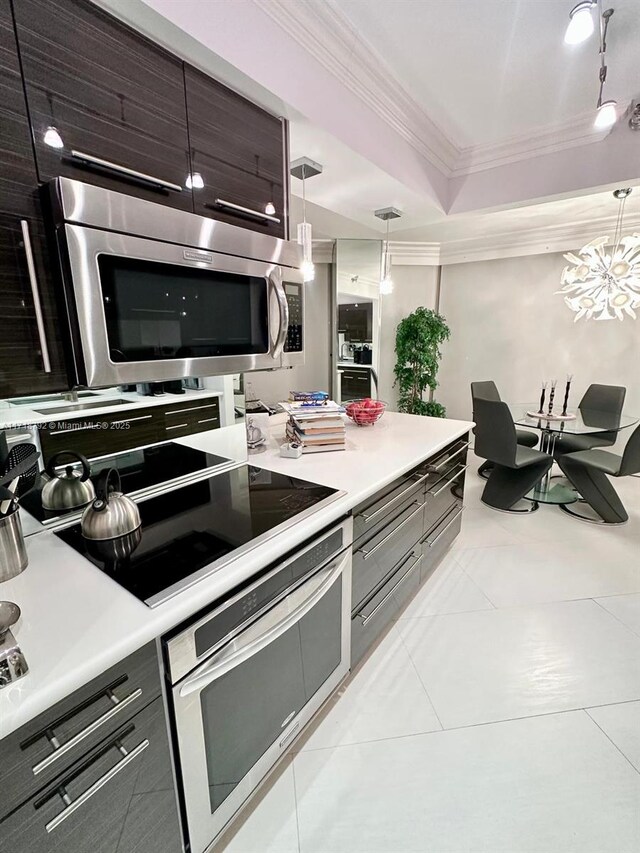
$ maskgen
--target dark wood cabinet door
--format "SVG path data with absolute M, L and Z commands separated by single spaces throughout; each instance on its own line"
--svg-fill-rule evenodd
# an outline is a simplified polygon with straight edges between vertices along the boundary
M 0 343 L 0 397 L 57 390 L 67 387 L 57 308 L 39 203 L 37 178 L 9 0 L 0 0 L 0 306 L 3 328 Z M 35 297 L 41 302 L 42 326 L 39 331 L 36 315 Z M 51 369 L 46 373 L 43 355 L 43 342 L 47 347 Z M 30 249 L 34 265 L 29 270 L 28 255 Z
M 14 853 L 156 853 L 182 853 L 183 845 L 176 801 L 163 700 L 159 697 L 103 741 L 31 800 L 0 823 L 0 833 L 4 850 Z
M 186 210 L 192 210 L 192 195 L 184 186 L 189 171 L 187 126 L 182 62 L 85 0 L 19 0 L 13 4 L 40 182 L 62 175 Z M 108 167 L 93 166 L 73 155 L 74 150 L 173 185 L 179 189 L 165 189 Z M 53 148 L 44 143 L 45 132 L 50 125 L 56 127 L 64 143 L 63 149 Z
M 286 123 L 190 66 L 185 65 L 185 78 L 192 170 L 201 175 L 204 186 L 193 191 L 194 212 L 279 237 L 285 237 L 287 213 L 286 204 Z M 256 213 L 251 215 L 219 203 L 220 201 L 246 208 Z M 269 204 L 273 205 L 278 223 L 263 217 L 270 209 Z

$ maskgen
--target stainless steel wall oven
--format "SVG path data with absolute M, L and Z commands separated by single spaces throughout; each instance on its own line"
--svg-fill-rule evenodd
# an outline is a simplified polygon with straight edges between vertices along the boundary
M 66 178 L 57 178 L 47 189 L 63 280 L 71 343 L 72 384 L 94 387 L 293 366 L 304 362 L 304 297 L 297 244 Z
M 329 695 L 348 673 L 350 657 L 350 619 L 352 522 L 350 518 L 333 527 L 165 643 L 165 654 L 171 686 L 179 760 L 192 853 L 203 853 Z

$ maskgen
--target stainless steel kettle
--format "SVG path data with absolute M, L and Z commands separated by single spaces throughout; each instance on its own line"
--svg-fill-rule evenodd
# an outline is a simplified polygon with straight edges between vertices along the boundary
M 83 455 L 71 450 L 64 450 L 55 454 L 49 459 L 45 470 L 50 479 L 44 484 L 41 497 L 43 508 L 47 510 L 63 511 L 77 509 L 87 505 L 95 498 L 95 492 L 93 484 L 90 478 L 90 467 L 88 461 Z M 82 473 L 76 472 L 71 464 L 66 466 L 64 475 L 57 475 L 56 469 L 59 459 L 64 456 L 71 456 L 82 464 Z
M 125 536 L 134 532 L 141 526 L 141 519 L 138 507 L 135 502 L 121 492 L 120 476 L 117 470 L 112 468 L 103 470 L 99 475 L 96 484 L 96 497 L 92 504 L 85 509 L 81 521 L 82 534 L 86 539 L 95 540 L 104 540 Z

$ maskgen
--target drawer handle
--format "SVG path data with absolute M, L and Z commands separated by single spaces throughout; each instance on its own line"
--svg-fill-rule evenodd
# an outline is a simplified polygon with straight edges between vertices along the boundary
M 33 774 L 37 775 L 48 768 L 64 755 L 116 716 L 142 695 L 142 689 L 138 688 L 120 701 L 111 690 L 106 691 L 114 706 L 91 723 L 71 739 L 60 745 L 54 734 L 49 734 L 49 741 L 54 745 L 54 751 L 32 767 Z
M 29 224 L 28 220 L 21 220 L 21 227 L 23 238 L 23 242 L 27 263 L 28 272 L 40 345 L 44 372 L 51 373 L 51 366 L 47 340 L 40 299 L 39 288 L 30 235 Z
M 430 541 L 427 540 L 427 543 L 430 548 L 434 546 L 441 537 L 452 525 L 460 516 L 465 508 L 463 507 L 458 510 L 454 516 L 439 533 L 434 540 Z
M 416 515 L 424 509 L 424 504 L 419 504 L 415 510 L 404 520 L 399 524 L 376 545 L 372 549 L 367 551 L 363 548 L 358 549 L 363 555 L 363 559 L 366 560 L 372 556 L 392 537 Z
M 111 424 L 115 424 L 115 425 L 150 419 L 152 418 L 152 415 L 147 415 L 143 416 L 139 416 L 130 418 L 111 421 Z
M 451 455 L 446 457 L 439 465 L 435 466 L 430 466 L 430 473 L 436 473 L 442 469 L 442 467 L 468 448 L 470 442 L 465 442 L 456 452 Z
M 218 418 L 217 417 L 214 417 L 210 418 L 203 419 L 197 420 L 199 424 L 211 422 L 217 422 Z
M 169 410 L 165 411 L 165 415 L 174 415 L 211 408 L 215 408 L 217 406 L 217 402 L 213 404 L 209 404 L 187 408 L 183 408 L 174 410 Z
M 357 614 L 362 620 L 362 627 L 366 626 L 366 625 L 386 603 L 404 581 L 417 567 L 423 559 L 424 555 L 420 555 L 417 559 L 376 606 L 366 617 L 361 614 Z
M 281 222 L 280 218 L 243 206 L 218 198 L 215 201 L 215 205 L 219 207 L 225 208 L 254 217 L 258 219 L 267 221 L 279 224 Z
M 190 425 L 189 424 L 185 422 L 185 423 L 178 424 L 170 426 L 165 426 L 165 430 L 167 431 L 182 428 L 188 427 Z
M 470 466 L 464 465 L 461 469 L 454 474 L 451 478 L 447 479 L 441 487 L 436 491 L 429 491 L 428 494 L 434 497 L 436 497 L 443 491 L 455 480 Z
M 413 490 L 416 486 L 427 478 L 429 475 L 428 473 L 423 475 L 416 480 L 411 482 L 411 484 L 401 492 L 390 500 L 382 507 L 371 514 L 359 513 L 358 516 L 362 518 L 367 523 L 372 521 L 381 514 L 385 513 L 390 506 L 402 498 L 408 493 Z
M 182 192 L 182 187 L 176 184 L 156 177 L 92 155 L 73 149 L 70 153 L 71 158 L 85 164 L 96 166 L 113 172 L 120 175 L 137 179 L 153 185 L 161 189 Z
M 92 797 L 106 784 L 117 775 L 131 762 L 141 754 L 149 745 L 149 740 L 145 739 L 129 752 L 119 741 L 114 744 L 123 756 L 114 766 L 81 794 L 76 800 L 72 800 L 63 788 L 59 789 L 60 795 L 66 806 L 60 813 L 45 825 L 47 833 L 51 832 Z
M 64 434 L 68 434 L 72 432 L 79 431 L 85 431 L 89 430 L 102 429 L 102 424 L 100 423 L 98 424 L 91 424 L 83 426 L 72 426 L 66 429 L 48 432 L 50 436 Z

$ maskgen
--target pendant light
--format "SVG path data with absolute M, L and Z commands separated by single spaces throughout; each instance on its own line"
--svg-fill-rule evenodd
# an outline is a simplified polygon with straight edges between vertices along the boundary
M 576 313 L 575 322 L 583 317 L 600 320 L 615 319 L 623 320 L 625 315 L 636 319 L 635 309 L 640 308 L 640 232 L 622 236 L 622 228 L 625 202 L 632 190 L 626 187 L 615 191 L 613 195 L 620 202 L 613 244 L 608 236 L 599 237 L 587 244 L 576 254 L 568 253 L 563 256 L 573 265 L 564 268 L 561 278 L 562 287 L 557 293 L 562 294 L 567 306 Z
M 43 142 L 48 146 L 55 149 L 60 149 L 64 148 L 64 143 L 59 132 L 55 126 L 52 125 L 47 128 L 43 137 Z
M 572 45 L 578 44 L 588 39 L 594 33 L 594 22 L 592 13 L 592 9 L 596 4 L 595 0 L 585 0 L 576 5 L 570 12 L 570 19 L 564 37 L 564 43 Z
M 189 173 L 185 181 L 185 187 L 188 189 L 204 189 L 204 181 L 201 173 L 197 172 L 192 172 L 194 173 Z
M 300 268 L 304 282 L 310 282 L 314 280 L 315 272 L 312 256 L 312 225 L 306 221 L 306 179 L 310 178 L 322 173 L 323 166 L 307 157 L 302 157 L 290 164 L 290 174 L 302 181 L 303 215 L 303 222 L 297 225 L 297 242 L 302 247 L 303 259 Z
M 389 249 L 389 224 L 392 219 L 400 218 L 402 214 L 401 210 L 391 207 L 375 210 L 374 215 L 386 222 L 386 231 L 381 263 L 381 272 L 379 289 L 381 295 L 390 295 L 393 291 L 393 281 L 391 275 L 391 255 Z

